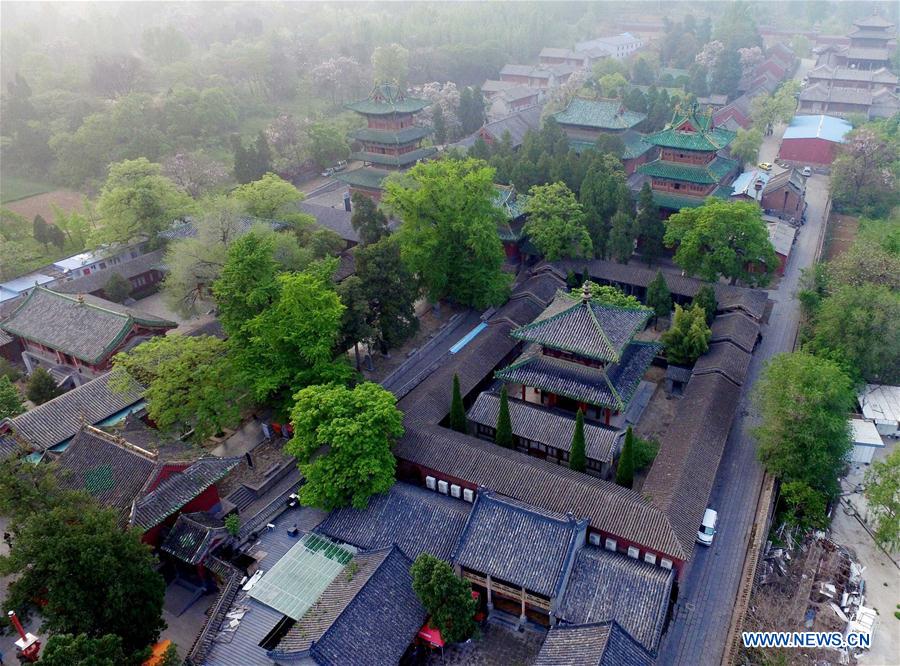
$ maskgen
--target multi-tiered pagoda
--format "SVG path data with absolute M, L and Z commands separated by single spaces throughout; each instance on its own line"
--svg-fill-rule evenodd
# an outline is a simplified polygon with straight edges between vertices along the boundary
M 624 308 L 598 304 L 591 300 L 589 291 L 585 289 L 579 302 L 569 306 L 569 296 L 560 294 L 540 319 L 513 331 L 511 336 L 532 344 L 515 363 L 498 371 L 495 376 L 509 385 L 509 395 L 529 402 L 557 408 L 574 413 L 580 408 L 587 418 L 610 425 L 612 420 L 627 409 L 645 373 L 661 346 L 655 343 L 635 341 L 634 336 L 644 329 L 652 313 L 649 309 Z
M 715 126 L 711 111 L 701 112 L 695 103 L 686 111 L 678 107 L 671 122 L 663 130 L 644 137 L 644 141 L 660 148 L 660 154 L 656 160 L 639 166 L 637 171 L 650 178 L 654 199 L 658 206 L 670 212 L 701 205 L 706 197 L 715 195 L 727 200 L 731 192 L 730 183 L 740 166 L 738 161 L 719 154 L 735 137 L 735 132 Z
M 850 45 L 839 51 L 837 55 L 840 64 L 857 69 L 868 70 L 890 67 L 891 52 L 896 46 L 896 29 L 894 24 L 881 16 L 875 14 L 853 22 L 854 28 L 848 34 Z
M 351 133 L 351 137 L 361 145 L 362 149 L 351 154 L 352 159 L 364 161 L 364 167 L 342 174 L 339 178 L 351 186 L 351 191 L 358 190 L 376 199 L 380 198 L 382 180 L 393 171 L 407 168 L 437 152 L 434 147 L 421 147 L 421 141 L 432 133 L 432 128 L 415 124 L 415 115 L 430 104 L 427 100 L 409 97 L 395 84 L 382 83 L 376 86 L 366 99 L 347 104 L 346 108 L 367 117 L 367 126 Z

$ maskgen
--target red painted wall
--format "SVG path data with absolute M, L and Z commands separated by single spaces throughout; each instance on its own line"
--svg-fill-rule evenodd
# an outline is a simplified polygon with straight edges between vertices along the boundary
M 807 164 L 830 165 L 833 161 L 839 144 L 818 138 L 804 138 L 800 139 L 786 139 L 782 141 L 779 158 L 784 160 Z

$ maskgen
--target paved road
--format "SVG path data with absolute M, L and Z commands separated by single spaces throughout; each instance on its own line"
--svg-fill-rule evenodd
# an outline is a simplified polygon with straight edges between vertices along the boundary
M 828 178 L 816 175 L 809 179 L 807 194 L 809 222 L 805 225 L 790 257 L 786 271 L 777 288 L 768 292 L 774 306 L 762 340 L 753 357 L 736 419 L 726 446 L 710 501 L 719 514 L 719 530 L 711 548 L 698 547 L 681 583 L 682 592 L 676 605 L 673 619 L 661 645 L 657 663 L 669 665 L 720 664 L 724 653 L 725 641 L 738 589 L 762 477 L 762 470 L 756 458 L 755 443 L 749 432 L 757 420 L 751 411 L 749 395 L 765 361 L 775 355 L 792 349 L 799 321 L 799 306 L 795 297 L 801 269 L 813 263 L 820 236 L 824 231 L 824 213 L 827 200 Z

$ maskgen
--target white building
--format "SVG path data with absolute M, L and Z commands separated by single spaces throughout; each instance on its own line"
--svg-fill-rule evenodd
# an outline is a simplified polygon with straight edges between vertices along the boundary
M 642 40 L 627 32 L 618 35 L 607 37 L 603 37 L 587 41 L 577 43 L 575 46 L 575 51 L 597 51 L 604 50 L 614 59 L 625 59 L 638 50 L 643 46 Z
M 850 419 L 851 432 L 853 447 L 850 453 L 850 462 L 856 464 L 870 464 L 877 449 L 885 446 L 875 424 L 868 420 L 854 419 Z
M 857 397 L 864 417 L 875 424 L 879 433 L 883 436 L 896 437 L 900 436 L 900 386 L 867 384 Z

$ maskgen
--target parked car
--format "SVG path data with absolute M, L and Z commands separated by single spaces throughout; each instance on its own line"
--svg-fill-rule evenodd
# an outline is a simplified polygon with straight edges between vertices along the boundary
M 812 175 L 812 170 L 810 166 L 804 166 L 801 172 L 803 177 L 808 177 Z
M 346 169 L 347 165 L 347 161 L 343 160 L 341 160 L 337 162 L 337 163 L 333 168 L 334 172 L 338 172 L 343 170 Z
M 716 532 L 717 516 L 717 512 L 710 508 L 706 508 L 697 537 L 697 542 L 707 546 L 712 544 L 714 536 Z
M 325 171 L 321 172 L 321 176 L 325 177 L 329 177 L 333 175 L 334 175 L 335 171 L 334 168 L 327 168 Z
M 770 171 L 773 167 L 774 166 L 770 163 L 766 162 L 760 162 L 757 167 L 765 171 Z

